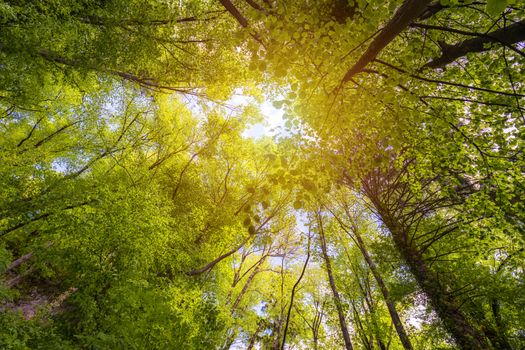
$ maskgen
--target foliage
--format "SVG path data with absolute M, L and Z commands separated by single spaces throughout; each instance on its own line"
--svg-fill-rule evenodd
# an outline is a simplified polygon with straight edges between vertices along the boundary
M 521 1 L 467 1 L 365 0 L 128 1 L 0 0 L 0 347 L 8 349 L 294 349 L 521 349 L 525 343 L 524 257 L 524 73 L 525 9 Z M 250 128 L 264 122 L 264 111 L 284 115 L 273 136 L 248 137 Z

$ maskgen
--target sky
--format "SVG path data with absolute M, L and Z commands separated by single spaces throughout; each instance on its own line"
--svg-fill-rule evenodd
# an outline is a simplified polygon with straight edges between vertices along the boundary
M 284 111 L 281 109 L 276 109 L 270 102 L 266 101 L 260 105 L 261 114 L 263 114 L 265 121 L 262 123 L 258 123 L 253 125 L 244 131 L 243 136 L 247 138 L 254 138 L 256 139 L 265 136 L 273 136 L 279 133 L 279 128 L 284 128 L 284 122 L 283 117 Z
M 225 101 L 224 105 L 235 108 L 249 105 L 251 103 L 257 104 L 264 118 L 263 122 L 251 125 L 243 132 L 242 136 L 246 138 L 252 138 L 257 139 L 266 136 L 274 136 L 283 132 L 284 126 L 284 121 L 283 116 L 285 112 L 281 109 L 277 109 L 272 105 L 271 101 L 267 100 L 258 104 L 252 96 L 244 95 L 242 89 L 237 89 L 229 100 Z M 204 118 L 206 117 L 206 113 L 204 113 L 198 103 L 198 97 L 186 96 L 184 102 L 195 115 Z

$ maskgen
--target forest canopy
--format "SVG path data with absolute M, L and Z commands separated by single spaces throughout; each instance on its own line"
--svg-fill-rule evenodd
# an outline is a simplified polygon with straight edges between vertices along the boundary
M 525 3 L 521 0 L 37 0 L 0 0 L 0 349 L 392 349 L 499 349 L 525 349 Z

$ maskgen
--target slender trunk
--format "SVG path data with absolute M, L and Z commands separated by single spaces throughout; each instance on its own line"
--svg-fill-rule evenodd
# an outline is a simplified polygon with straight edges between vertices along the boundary
M 363 345 L 366 350 L 371 350 L 372 348 L 369 341 L 366 330 L 365 330 L 361 320 L 360 314 L 358 311 L 356 306 L 354 302 L 352 300 L 352 307 L 354 318 L 354 323 L 356 327 L 357 333 L 360 337 Z
M 26 254 L 17 259 L 10 264 L 4 272 L 9 272 L 13 270 L 25 262 L 32 258 L 33 254 L 33 252 L 30 252 Z
M 273 330 L 273 335 L 272 350 L 280 350 L 281 341 L 281 333 L 283 321 L 283 318 L 281 314 L 276 324 L 274 325 Z
M 250 236 L 244 239 L 241 243 L 229 251 L 223 254 L 217 258 L 200 268 L 192 270 L 188 272 L 187 271 L 187 275 L 192 276 L 198 275 L 208 271 L 210 270 L 217 264 L 226 258 L 232 255 L 242 248 L 250 239 L 252 237 Z
M 312 323 L 312 334 L 314 346 L 314 350 L 318 350 L 319 332 L 319 328 L 321 324 L 323 315 L 322 311 L 322 307 L 321 305 L 321 309 L 316 312 L 316 317 L 315 315 L 314 320 Z
M 487 320 L 483 322 L 484 332 L 491 343 L 495 349 L 502 350 L 512 350 L 513 348 L 504 335 L 500 330 L 496 328 Z
M 230 349 L 235 340 L 237 333 L 236 331 L 232 330 L 227 336 L 227 337 L 224 343 L 221 347 L 220 349 L 222 350 L 226 350 Z
M 255 345 L 256 340 L 259 333 L 262 329 L 265 323 L 264 320 L 261 319 L 258 323 L 258 327 L 257 328 L 250 338 L 250 340 L 248 344 L 247 350 L 252 350 Z
M 495 321 L 497 330 L 500 335 L 501 333 L 502 343 L 506 345 L 501 347 L 507 349 L 512 349 L 505 335 L 506 326 L 505 325 L 501 317 L 500 310 L 500 304 L 498 300 L 496 299 L 492 299 L 491 306 L 492 311 Z
M 382 340 L 382 334 L 377 322 L 377 316 L 376 312 L 377 308 L 377 304 L 374 300 L 371 289 L 370 284 L 369 275 L 369 271 L 366 271 L 366 275 L 364 275 L 363 286 L 364 288 L 362 289 L 365 294 L 365 300 L 368 306 L 372 328 L 373 332 L 372 330 L 370 337 L 370 343 L 373 344 L 374 335 L 377 343 L 381 350 L 385 350 L 384 344 Z
M 308 241 L 307 256 L 300 275 L 298 279 L 292 288 L 290 300 L 290 303 L 287 314 L 285 327 L 282 342 L 281 349 L 284 350 L 284 346 L 285 346 L 289 323 L 290 320 L 291 310 L 293 306 L 295 294 L 296 290 L 304 276 L 310 257 L 310 246 L 311 238 L 310 234 L 308 237 Z
M 247 291 L 256 275 L 260 272 L 260 269 L 266 259 L 267 255 L 265 255 L 259 262 L 258 264 L 249 276 L 240 293 L 237 297 L 234 303 L 231 308 L 231 313 L 233 314 L 242 299 L 242 298 Z
M 352 230 L 355 237 L 358 243 L 358 246 L 374 277 L 380 289 L 386 304 L 395 328 L 401 342 L 405 350 L 412 350 L 413 348 L 397 311 L 394 304 L 389 296 L 389 292 L 374 262 L 371 258 L 367 250 L 363 240 L 356 225 L 352 225 Z
M 241 257 L 240 263 L 238 269 L 235 269 L 235 271 L 231 287 L 226 297 L 226 305 L 228 305 L 231 303 L 231 299 L 233 291 L 240 279 L 240 275 L 244 262 L 247 256 L 243 253 Z
M 378 345 L 381 350 L 387 350 L 386 346 L 385 345 L 382 340 L 378 338 L 377 341 Z
M 344 316 L 344 313 L 341 301 L 341 299 L 336 286 L 332 271 L 330 259 L 327 252 L 326 242 L 321 218 L 318 217 L 319 230 L 320 242 L 323 256 L 325 263 L 328 276 L 329 282 L 333 295 L 338 315 L 339 322 L 345 345 L 346 350 L 353 350 L 353 348 L 348 330 Z

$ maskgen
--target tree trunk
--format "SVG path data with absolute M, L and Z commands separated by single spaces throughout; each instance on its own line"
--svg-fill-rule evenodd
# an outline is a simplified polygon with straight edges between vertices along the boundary
M 281 314 L 276 324 L 274 325 L 272 334 L 273 338 L 272 345 L 272 350 L 280 350 L 281 342 L 281 331 L 283 322 L 283 318 Z
M 267 255 L 260 259 L 260 260 L 257 264 L 257 265 L 254 269 L 249 276 L 240 293 L 237 297 L 234 303 L 231 308 L 231 313 L 233 314 L 242 299 L 242 298 L 247 291 L 256 275 L 260 272 L 260 269 L 262 265 L 266 259 Z
M 229 350 L 236 339 L 237 333 L 236 331 L 232 331 L 232 332 L 228 334 L 226 339 L 224 343 L 221 347 L 220 350 Z
M 493 298 L 491 304 L 491 309 L 495 320 L 497 332 L 497 333 L 501 335 L 499 337 L 501 338 L 500 343 L 502 344 L 500 348 L 508 349 L 512 349 L 512 348 L 506 337 L 506 327 L 501 317 L 500 310 L 500 304 L 498 300 Z
M 255 345 L 255 343 L 259 333 L 262 329 L 265 324 L 264 320 L 262 318 L 258 323 L 257 329 L 255 331 L 250 338 L 249 344 L 248 345 L 247 350 L 252 350 Z
M 305 273 L 310 257 L 310 246 L 311 238 L 310 234 L 308 237 L 308 241 L 307 256 L 300 275 L 298 279 L 294 285 L 292 289 L 290 299 L 290 303 L 287 314 L 285 327 L 282 341 L 281 350 L 284 350 L 284 346 L 285 346 L 288 329 L 290 318 L 292 308 L 294 304 L 295 293 Z
M 339 322 L 345 345 L 346 350 L 353 350 L 353 348 L 348 330 L 344 316 L 344 314 L 340 296 L 337 289 L 333 275 L 331 265 L 330 259 L 327 252 L 326 242 L 321 218 L 318 216 L 319 231 L 320 243 L 322 251 L 323 258 L 325 262 L 329 282 L 333 295 L 338 315 Z
M 412 350 L 413 348 L 396 309 L 394 303 L 390 299 L 388 290 L 375 264 L 371 258 L 367 250 L 363 240 L 359 232 L 359 228 L 352 222 L 352 231 L 358 243 L 358 246 L 374 277 L 380 289 L 388 309 L 395 328 L 401 342 L 405 350 Z
M 429 298 L 432 305 L 447 329 L 462 349 L 477 350 L 485 350 L 490 348 L 485 338 L 481 332 L 473 326 L 463 313 L 459 310 L 459 306 L 450 294 L 441 286 L 435 273 L 429 269 L 423 257 L 416 247 L 409 243 L 407 231 L 400 222 L 387 211 L 381 204 L 376 201 L 375 205 L 381 219 L 392 235 L 395 245 L 406 262 L 420 287 Z

